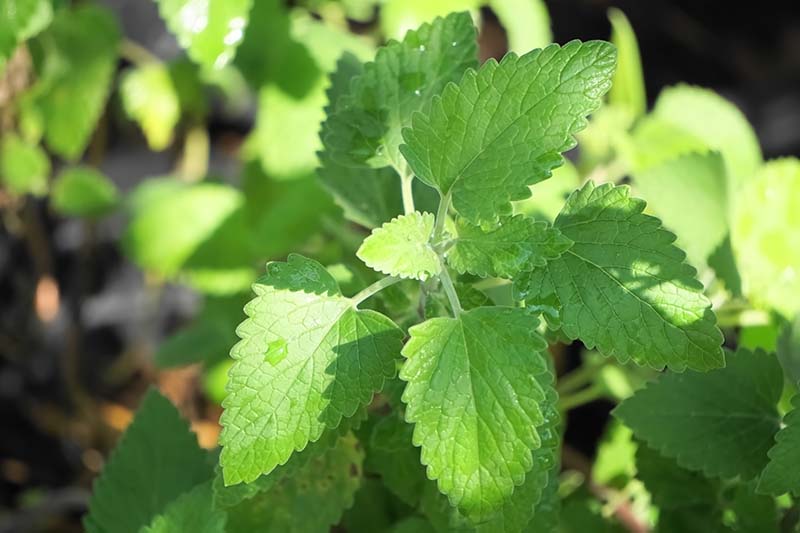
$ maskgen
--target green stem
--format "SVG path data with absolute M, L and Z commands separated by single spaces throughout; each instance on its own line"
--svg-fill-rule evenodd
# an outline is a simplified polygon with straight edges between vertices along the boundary
M 413 176 L 407 175 L 401 175 L 402 198 L 405 215 L 415 212 L 415 207 L 413 195 Z
M 432 242 L 436 245 L 443 237 L 445 224 L 450 204 L 451 198 L 449 191 L 446 195 L 440 197 L 440 201 L 436 216 L 436 221 L 433 234 Z
M 405 161 L 403 161 L 399 164 L 391 164 L 400 177 L 401 183 L 402 199 L 405 215 L 409 214 L 415 211 L 415 205 L 413 195 L 413 181 L 414 177 Z
M 561 397 L 558 402 L 560 410 L 564 412 L 596 400 L 603 397 L 605 395 L 605 391 L 602 387 L 595 385 L 591 386 L 574 393 Z
M 351 298 L 353 305 L 357 306 L 365 300 L 384 289 L 403 280 L 397 277 L 390 276 L 381 279 L 362 290 Z
M 574 391 L 592 382 L 595 377 L 599 372 L 603 365 L 587 365 L 585 364 L 577 369 L 559 378 L 556 389 L 561 394 L 566 394 Z
M 124 38 L 119 45 L 119 55 L 131 63 L 139 67 L 149 63 L 159 63 L 160 61 L 158 57 L 141 45 L 133 41 Z
M 179 165 L 178 172 L 182 179 L 189 182 L 195 182 L 204 178 L 208 170 L 210 143 L 208 132 L 204 125 L 199 124 L 195 124 L 188 131 L 185 137 L 182 156 Z
M 455 318 L 459 317 L 463 310 L 460 303 L 454 284 L 449 274 L 444 260 L 442 256 L 438 254 L 441 270 L 439 277 L 444 289 Z

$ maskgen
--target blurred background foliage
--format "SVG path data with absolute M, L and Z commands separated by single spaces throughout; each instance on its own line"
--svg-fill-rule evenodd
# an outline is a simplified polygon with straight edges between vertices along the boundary
M 469 10 L 478 26 L 481 61 L 571 39 L 610 38 L 619 48 L 619 67 L 606 105 L 595 113 L 570 161 L 516 209 L 552 221 L 569 193 L 585 180 L 629 182 L 676 236 L 703 280 L 724 326 L 739 328 L 741 345 L 775 349 L 782 328 L 800 309 L 800 163 L 790 156 L 800 152 L 800 13 L 775 1 L 756 6 L 724 2 L 564 0 L 183 0 L 129 1 L 5 0 L 0 5 L 0 366 L 0 532 L 31 526 L 74 528 L 86 502 L 86 490 L 148 383 L 156 382 L 190 419 L 204 446 L 215 446 L 227 359 L 250 287 L 267 262 L 297 251 L 326 264 L 347 293 L 354 293 L 376 279 L 353 254 L 367 230 L 402 212 L 398 184 L 377 175 L 361 190 L 337 173 L 316 175 L 321 149 L 318 133 L 327 102 L 328 77 L 344 53 L 367 62 L 380 44 L 449 11 Z M 572 387 L 593 383 L 591 394 L 602 403 L 571 412 L 567 438 L 577 470 L 612 488 L 637 491 L 630 468 L 636 448 L 627 430 L 612 425 L 603 433 L 610 401 L 624 398 L 650 375 L 647 371 L 625 369 L 575 347 L 560 346 L 556 354 L 561 371 L 584 365 Z M 401 285 L 386 292 L 377 303 L 401 323 L 413 286 Z M 581 497 L 579 482 L 569 512 L 576 532 L 601 512 Z M 798 369 L 797 329 L 782 336 L 784 365 Z M 485 286 L 486 295 L 501 303 L 510 299 L 508 288 Z M 597 453 L 591 468 L 579 462 Z

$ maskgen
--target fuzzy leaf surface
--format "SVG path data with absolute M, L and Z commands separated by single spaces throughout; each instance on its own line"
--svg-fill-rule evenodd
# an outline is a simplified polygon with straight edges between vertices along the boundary
M 535 378 L 548 370 L 541 353 L 547 344 L 535 331 L 538 320 L 521 309 L 497 307 L 481 307 L 463 313 L 457 318 L 435 318 L 410 328 L 410 339 L 402 350 L 407 360 L 399 376 L 408 383 L 402 398 L 407 405 L 406 420 L 415 424 L 414 444 L 422 447 L 421 460 L 428 468 L 428 477 L 437 480 L 439 488 L 461 512 L 474 521 L 487 520 L 510 499 L 515 486 L 521 485 L 533 465 L 532 451 L 541 447 L 542 438 L 535 429 L 543 423 L 548 391 Z
M 668 373 L 624 401 L 615 409 L 614 414 L 633 430 L 635 435 L 663 455 L 676 459 L 679 465 L 689 469 L 703 472 L 708 476 L 730 478 L 739 475 L 745 480 L 753 479 L 767 463 L 767 454 L 780 423 L 776 408 L 783 386 L 782 372 L 776 358 L 761 351 L 751 352 L 741 348 L 737 353 L 727 357 L 727 367 L 704 373 Z
M 357 252 L 357 256 L 368 266 L 379 272 L 399 277 L 423 280 L 440 272 L 441 268 L 438 257 L 430 243 L 436 218 L 430 213 L 415 212 L 400 216 L 376 229 L 365 239 Z
M 456 222 L 457 240 L 447 256 L 449 264 L 461 273 L 468 273 L 484 277 L 498 277 L 511 278 L 523 271 L 529 271 L 545 265 L 547 261 L 558 257 L 572 245 L 572 241 L 562 235 L 560 231 L 548 224 L 523 215 L 501 218 L 497 226 L 490 229 L 471 223 L 467 219 L 459 217 Z
M 357 440 L 351 433 L 339 439 L 336 445 L 322 454 L 315 457 L 290 477 L 285 477 L 270 488 L 228 510 L 228 533 L 249 533 L 255 531 L 267 533 L 325 533 L 339 521 L 344 511 L 352 505 L 354 496 L 361 483 L 364 453 Z
M 469 70 L 458 84 L 447 85 L 441 96 L 434 99 L 429 113 L 414 114 L 411 127 L 402 132 L 406 144 L 400 149 L 416 176 L 445 195 L 452 195 L 453 206 L 459 214 L 473 221 L 496 220 L 499 215 L 511 215 L 511 201 L 526 199 L 531 195 L 528 186 L 549 178 L 553 169 L 564 163 L 561 153 L 575 146 L 574 134 L 586 125 L 585 117 L 599 106 L 603 95 L 610 88 L 616 55 L 613 46 L 606 42 L 594 41 L 585 43 L 574 40 L 563 47 L 553 45 L 519 56 L 507 54 L 500 63 L 490 59 L 477 71 Z
M 348 95 L 340 101 L 334 113 L 330 115 L 323 132 L 323 140 L 338 160 L 350 166 L 364 164 L 374 167 L 393 166 L 400 169 L 405 166 L 398 149 L 402 142 L 401 129 L 410 125 L 412 112 L 427 109 L 434 96 L 440 94 L 448 83 L 457 81 L 466 69 L 477 66 L 476 31 L 469 13 L 452 13 L 408 32 L 402 42 L 392 41 L 378 51 L 374 61 L 364 65 L 362 74 L 352 82 Z
M 336 292 L 317 293 L 313 291 L 330 287 L 332 280 L 322 280 L 310 284 L 307 292 L 298 287 L 281 288 L 293 265 L 280 265 L 279 274 L 274 278 L 269 272 L 253 286 L 256 296 L 244 309 L 248 317 L 236 330 L 241 340 L 231 351 L 234 364 L 229 374 L 228 395 L 223 404 L 220 465 L 227 485 L 251 481 L 285 463 L 294 451 L 301 450 L 321 437 L 326 428 L 336 428 L 342 419 L 352 416 L 359 407 L 369 402 L 374 392 L 381 389 L 385 379 L 394 375 L 403 333 L 391 320 L 372 310 L 357 310 L 349 299 Z M 317 269 L 321 277 L 329 275 Z
M 643 213 L 645 202 L 629 196 L 629 187 L 609 184 L 597 186 L 588 181 L 586 186 L 572 194 L 553 225 L 575 244 L 559 258 L 548 262 L 545 267 L 520 275 L 515 281 L 515 294 L 529 305 L 551 305 L 559 310 L 562 330 L 570 339 L 579 339 L 590 348 L 595 347 L 605 355 L 655 368 L 706 370 L 723 366 L 722 336 L 701 285 L 695 278 L 695 270 L 684 262 L 685 254 L 673 244 L 675 236 L 662 228 L 660 220 Z

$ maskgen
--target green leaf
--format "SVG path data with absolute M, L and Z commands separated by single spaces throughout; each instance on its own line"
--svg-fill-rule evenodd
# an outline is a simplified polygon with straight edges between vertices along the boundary
M 0 8 L 0 75 L 3 73 L 6 61 L 11 58 L 18 44 L 34 36 L 41 31 L 51 22 L 53 13 L 52 5 L 49 0 L 6 0 Z
M 521 309 L 494 307 L 482 307 L 462 313 L 458 318 L 435 318 L 410 328 L 410 339 L 402 350 L 407 360 L 399 374 L 407 384 L 402 400 L 407 404 L 406 420 L 415 424 L 414 444 L 422 447 L 421 460 L 428 468 L 428 476 L 438 481 L 439 489 L 470 519 L 480 521 L 488 518 L 511 498 L 515 486 L 522 484 L 527 473 L 534 467 L 532 451 L 541 446 L 542 438 L 535 429 L 544 422 L 544 413 L 548 394 L 534 377 L 547 371 L 546 363 L 541 353 L 547 345 L 535 331 L 538 320 Z
M 321 230 L 324 219 L 336 217 L 336 209 L 331 199 L 312 175 L 300 179 L 288 180 L 274 180 L 265 175 L 259 164 L 254 161 L 245 165 L 242 178 L 245 198 L 245 211 L 246 225 L 253 234 L 255 249 L 260 257 L 270 258 L 283 257 L 288 253 L 305 244 L 307 240 Z
M 557 258 L 571 246 L 572 242 L 556 229 L 545 222 L 540 222 L 523 215 L 501 218 L 496 226 L 489 228 L 474 224 L 462 217 L 456 219 L 457 238 L 447 257 L 449 264 L 462 274 L 466 272 L 483 277 L 496 277 L 511 278 L 522 272 L 546 265 L 547 261 Z
M 497 16 L 506 31 L 509 45 L 509 50 L 518 54 L 523 54 L 535 48 L 543 48 L 553 41 L 550 26 L 550 18 L 546 4 L 543 0 L 489 0 L 488 4 Z
M 560 469 L 560 418 L 557 405 L 558 398 L 554 388 L 554 377 L 549 371 L 535 376 L 539 386 L 545 390 L 547 398 L 543 406 L 544 422 L 535 428 L 542 441 L 541 447 L 533 451 L 533 469 L 528 472 L 522 485 L 516 487 L 511 497 L 501 509 L 487 522 L 481 524 L 475 529 L 478 533 L 538 531 L 548 531 L 544 529 L 537 529 L 552 520 L 553 507 L 558 507 L 552 500 L 557 498 L 558 476 Z
M 560 462 L 557 460 L 549 472 L 547 485 L 543 489 L 539 502 L 536 504 L 533 516 L 527 526 L 527 531 L 536 532 L 540 532 L 558 531 L 560 518 L 561 504 L 561 499 L 559 493 L 559 484 Z M 556 457 L 558 457 L 558 449 L 557 451 Z
M 321 165 L 317 172 L 324 187 L 342 208 L 346 218 L 369 228 L 377 227 L 403 212 L 399 181 L 396 171 L 389 167 L 375 169 L 367 166 L 347 166 L 340 163 L 332 156 L 328 149 L 318 154 Z M 336 70 L 331 76 L 331 84 L 327 94 L 330 104 L 326 109 L 327 113 L 332 113 L 349 89 L 351 79 L 362 73 L 362 66 L 354 55 L 347 53 L 338 61 Z M 438 193 L 416 180 L 413 184 L 415 203 L 420 210 L 428 209 L 432 211 L 437 207 Z M 325 137 L 331 126 L 329 122 L 325 122 L 321 136 Z
M 756 483 L 748 483 L 737 486 L 729 508 L 735 522 L 735 531 L 745 533 L 776 533 L 780 532 L 778 512 L 775 499 L 770 497 L 757 494 L 754 489 Z
M 172 79 L 170 72 L 165 65 L 158 63 L 149 63 L 139 67 L 129 70 L 124 74 L 120 84 L 120 94 L 123 106 L 128 116 L 137 122 L 143 130 L 149 146 L 152 150 L 161 151 L 172 143 L 174 129 L 180 118 L 181 109 L 180 100 Z
M 148 179 L 134 191 L 129 199 L 131 219 L 123 237 L 123 246 L 131 258 L 142 268 L 154 271 L 168 277 L 176 275 L 198 249 L 226 224 L 243 206 L 244 197 L 241 192 L 229 186 L 210 182 L 189 184 L 170 178 Z
M 787 380 L 796 386 L 796 388 L 800 388 L 800 314 L 798 314 L 791 323 L 786 324 L 780 334 L 777 341 L 777 356 L 782 367 Z
M 602 503 L 590 496 L 585 488 L 565 499 L 561 506 L 560 523 L 559 533 L 583 533 L 587 532 L 598 533 L 621 533 L 628 531 L 612 518 L 607 518 L 602 511 Z
M 210 505 L 212 495 L 211 482 L 206 482 L 185 493 L 167 506 L 164 512 L 155 517 L 149 526 L 142 528 L 139 533 L 171 533 L 182 531 L 197 533 L 225 533 L 226 516 L 224 512 Z
M 423 492 L 421 507 L 423 511 L 429 518 L 437 531 L 475 531 L 479 533 L 537 531 L 554 531 L 558 520 L 558 484 L 560 445 L 559 417 L 556 394 L 553 385 L 554 378 L 550 372 L 544 372 L 535 376 L 537 383 L 546 390 L 548 398 L 544 405 L 544 421 L 536 429 L 542 440 L 542 446 L 533 451 L 534 468 L 527 474 L 522 485 L 516 487 L 510 499 L 486 521 L 474 527 L 451 505 L 447 498 L 438 491 L 434 483 L 428 481 Z
M 752 352 L 742 349 L 727 358 L 727 367 L 706 373 L 668 373 L 624 401 L 615 409 L 614 414 L 633 430 L 635 435 L 665 456 L 677 459 L 679 465 L 692 470 L 702 471 L 708 476 L 730 478 L 738 475 L 747 480 L 754 478 L 767 462 L 767 452 L 780 422 L 776 409 L 783 385 L 782 373 L 776 359 L 760 351 Z
M 743 185 L 733 201 L 732 216 L 731 241 L 742 281 L 743 292 L 756 305 L 776 310 L 788 319 L 800 310 L 800 276 L 797 269 L 800 261 L 800 160 L 794 158 L 786 158 L 771 161 L 764 165 L 755 177 Z
M 477 65 L 475 31 L 471 18 L 467 13 L 455 13 L 423 25 L 417 30 L 408 32 L 402 42 L 391 41 L 377 52 L 374 62 L 365 64 L 361 74 L 351 83 L 349 93 L 339 101 L 323 127 L 322 138 L 326 147 L 339 162 L 351 166 L 368 165 L 377 168 L 390 165 L 400 170 L 406 167 L 398 149 L 402 141 L 401 129 L 411 124 L 412 112 L 428 109 L 432 100 L 451 82 L 458 80 L 466 69 Z
M 653 503 L 662 509 L 673 509 L 683 507 L 716 505 L 721 488 L 718 481 L 708 479 L 700 473 L 691 471 L 681 467 L 673 459 L 665 457 L 646 445 L 639 443 L 637 449 L 635 459 L 635 465 L 637 472 L 637 478 L 643 482 L 652 496 Z
M 297 99 L 271 84 L 263 87 L 259 93 L 257 122 L 251 136 L 248 140 L 250 150 L 258 155 L 266 172 L 281 179 L 289 179 L 311 172 L 317 164 L 315 152 L 321 148 L 318 133 L 319 124 L 325 119 L 324 107 L 326 103 L 323 81 L 320 77 L 316 86 L 302 99 Z
M 515 281 L 515 294 L 529 305 L 553 305 L 559 310 L 562 330 L 570 339 L 579 339 L 589 348 L 597 347 L 600 352 L 624 362 L 629 360 L 655 368 L 706 370 L 723 366 L 722 337 L 701 284 L 694 278 L 695 270 L 684 262 L 684 253 L 673 245 L 674 235 L 664 230 L 659 220 L 643 213 L 645 202 L 629 196 L 629 187 L 610 184 L 596 186 L 590 181 L 570 197 L 553 225 L 575 244 L 559 258 L 548 262 L 547 266 L 519 276 Z
M 337 283 L 326 268 L 317 262 L 298 254 L 289 254 L 286 262 L 272 262 L 267 265 L 267 273 L 258 282 L 278 289 L 292 291 L 299 291 L 316 294 L 336 296 L 342 294 Z
M 251 483 L 245 483 L 229 486 L 225 485 L 222 469 L 218 466 L 213 484 L 214 497 L 214 505 L 228 509 L 256 496 L 270 490 L 286 478 L 290 478 L 296 475 L 308 466 L 311 461 L 326 453 L 351 431 L 357 429 L 367 416 L 366 408 L 362 408 L 352 417 L 344 420 L 337 428 L 326 430 L 320 439 L 310 444 L 300 452 L 293 454 L 286 464 L 277 467 L 269 473 L 260 476 Z
M 678 85 L 663 90 L 659 95 L 652 113 L 657 119 L 665 121 L 705 143 L 707 147 L 721 152 L 725 160 L 730 182 L 730 191 L 736 191 L 738 187 L 750 179 L 762 162 L 761 150 L 754 131 L 741 111 L 734 105 L 711 90 L 685 85 Z
M 719 506 L 694 506 L 660 510 L 658 518 L 658 533 L 730 533 L 734 530 L 723 524 L 723 509 Z
M 299 98 L 307 92 L 319 74 L 319 70 L 314 59 L 305 46 L 294 38 L 291 32 L 291 23 L 288 11 L 282 0 L 259 0 L 254 2 L 250 14 L 250 19 L 234 59 L 234 64 L 241 72 L 253 89 L 257 90 L 269 82 L 274 82 L 285 92 Z
M 553 170 L 552 177 L 535 185 L 535 194 L 530 198 L 515 203 L 514 208 L 515 213 L 530 215 L 537 219 L 552 223 L 557 216 L 570 194 L 580 185 L 582 181 L 574 164 L 565 158 L 564 165 Z
M 595 459 L 592 465 L 591 477 L 594 482 L 604 485 L 621 488 L 625 486 L 635 474 L 634 458 L 638 447 L 629 428 L 616 421 L 612 420 L 607 427 L 603 437 L 598 446 Z
M 612 26 L 611 42 L 617 47 L 618 59 L 617 69 L 614 75 L 611 89 L 609 93 L 609 104 L 626 109 L 631 118 L 635 119 L 645 114 L 647 105 L 646 93 L 638 44 L 634 31 L 624 13 L 620 9 L 612 8 L 607 13 Z
M 241 191 L 225 184 L 212 182 L 188 183 L 169 178 L 151 178 L 137 188 L 127 199 L 131 218 L 122 240 L 125 252 L 142 268 L 168 278 L 180 278 L 199 290 L 216 295 L 234 294 L 246 290 L 255 278 L 254 259 L 258 224 L 247 220 L 245 196 Z
M 704 153 L 712 150 L 704 140 L 661 117 L 650 114 L 640 119 L 632 133 L 629 144 L 621 144 L 621 154 L 635 174 L 643 172 L 667 162 L 682 155 L 692 153 Z M 587 143 L 582 141 L 581 146 Z M 599 143 L 602 139 L 594 141 Z
M 79 166 L 64 170 L 55 180 L 52 187 L 51 204 L 56 211 L 66 215 L 92 218 L 102 216 L 115 208 L 119 200 L 119 194 L 115 185 L 105 175 L 90 167 Z
M 783 428 L 775 435 L 775 445 L 768 451 L 769 461 L 760 477 L 757 488 L 758 492 L 765 494 L 778 495 L 789 492 L 800 497 L 800 472 L 797 467 L 800 463 L 800 395 L 795 395 L 792 401 L 792 409 L 784 418 Z
M 146 526 L 174 500 L 197 485 L 211 478 L 212 470 L 206 454 L 199 447 L 195 436 L 170 402 L 154 390 L 150 390 L 142 401 L 133 422 L 126 431 L 94 486 L 88 514 L 84 520 L 84 526 L 89 533 L 102 532 L 137 533 L 142 526 Z
M 407 504 L 413 506 L 418 504 L 427 480 L 420 464 L 420 456 L 419 449 L 414 447 L 412 443 L 413 426 L 407 423 L 397 414 L 384 417 L 374 425 L 372 430 L 368 446 L 368 452 L 365 468 L 380 475 L 385 486 Z
M 76 8 L 60 10 L 51 27 L 39 37 L 45 58 L 44 63 L 39 72 L 40 80 L 34 91 L 35 104 L 43 120 L 45 141 L 51 150 L 69 160 L 76 160 L 81 156 L 104 109 L 117 63 L 117 49 L 119 38 L 119 29 L 113 15 L 105 9 L 90 5 Z
M 365 166 L 352 167 L 339 164 L 326 149 L 318 154 L 320 161 L 320 167 L 317 171 L 323 185 L 334 198 L 344 211 L 345 217 L 368 228 L 376 227 L 403 212 L 401 197 L 398 193 L 400 187 L 396 172 L 389 167 L 377 169 Z M 330 76 L 330 86 L 327 93 L 330 104 L 325 110 L 329 115 L 339 105 L 339 100 L 348 92 L 351 79 L 362 73 L 362 65 L 354 55 L 345 53 L 338 62 L 335 70 Z M 320 135 L 324 137 L 331 123 L 326 122 Z
M 248 317 L 236 331 L 242 340 L 230 351 L 235 362 L 230 372 L 229 393 L 223 404 L 220 462 L 227 485 L 250 481 L 286 462 L 292 453 L 319 439 L 326 428 L 336 428 L 343 417 L 351 417 L 359 407 L 369 402 L 374 392 L 381 389 L 385 379 L 393 376 L 403 334 L 391 320 L 373 311 L 356 309 L 351 300 L 337 294 L 285 290 L 271 285 L 286 279 L 286 265 L 281 270 L 278 282 L 268 273 L 253 286 L 256 296 L 244 309 Z M 266 359 L 275 343 L 282 343 L 283 359 L 273 364 Z M 330 285 L 329 280 L 311 285 L 311 291 Z
M 454 208 L 463 216 L 473 221 L 492 220 L 511 213 L 511 202 L 531 196 L 528 186 L 549 178 L 552 170 L 564 163 L 561 153 L 575 146 L 574 134 L 586 125 L 585 116 L 597 108 L 604 93 L 608 90 L 615 63 L 615 50 L 609 43 L 597 41 L 582 43 L 574 40 L 563 47 L 552 45 L 542 50 L 535 50 L 521 57 L 509 53 L 500 63 L 489 59 L 477 72 L 469 70 L 458 84 L 447 85 L 440 97 L 435 98 L 428 113 L 414 115 L 411 128 L 402 132 L 406 143 L 400 149 L 416 176 L 452 198 Z
M 311 172 L 318 164 L 317 152 L 322 146 L 319 136 L 319 125 L 325 118 L 325 108 L 327 101 L 325 90 L 326 80 L 323 73 L 334 69 L 336 59 L 345 52 L 349 52 L 361 58 L 371 56 L 372 49 L 349 33 L 334 29 L 308 17 L 294 17 L 287 20 L 290 42 L 294 43 L 284 53 L 293 54 L 294 47 L 300 47 L 304 59 L 300 62 L 288 57 L 280 59 L 282 68 L 270 70 L 272 77 L 259 91 L 259 108 L 255 128 L 248 139 L 246 150 L 247 156 L 259 159 L 267 173 L 279 179 L 293 179 Z M 263 32 L 259 36 L 258 53 L 264 55 Z M 283 61 L 291 62 L 284 66 Z
M 343 515 L 341 521 L 334 527 L 350 533 L 372 533 L 377 531 L 386 533 L 393 531 L 392 526 L 396 515 L 401 514 L 395 511 L 399 503 L 387 490 L 379 478 L 369 476 L 365 467 L 365 476 L 358 490 L 354 496 L 354 503 Z M 428 531 L 423 529 L 419 533 Z M 413 530 L 409 533 L 418 533 Z
M 677 234 L 677 244 L 686 251 L 689 262 L 697 268 L 705 267 L 709 257 L 723 242 L 728 232 L 728 206 L 725 163 L 718 152 L 685 154 L 644 171 L 634 173 L 635 187 L 643 196 L 652 212 L 661 219 L 666 227 Z
M 48 177 L 51 169 L 50 161 L 47 155 L 40 147 L 27 143 L 15 134 L 5 134 L 0 142 L 0 182 L 11 194 L 18 195 L 32 194 L 39 196 L 46 194 Z
M 427 520 L 417 516 L 410 516 L 394 524 L 389 533 L 435 533 L 436 530 L 433 527 Z
M 323 454 L 311 460 L 291 477 L 285 477 L 270 489 L 228 510 L 228 533 L 249 533 L 255 531 L 267 533 L 325 533 L 339 521 L 345 509 L 352 505 L 354 496 L 361 483 L 362 473 L 363 452 L 354 435 L 350 434 L 340 439 L 338 444 Z
M 252 0 L 157 0 L 160 15 L 171 32 L 193 60 L 207 69 L 221 69 L 233 59 L 237 47 L 242 40 L 248 21 Z
M 160 345 L 155 353 L 155 364 L 162 369 L 202 362 L 208 367 L 227 358 L 230 348 L 238 339 L 234 332 L 236 325 L 242 320 L 242 308 L 245 302 L 241 294 L 224 298 L 216 297 L 206 298 L 202 309 L 189 325 L 179 330 Z
M 409 214 L 400 216 L 374 230 L 365 240 L 357 252 L 357 256 L 369 267 L 385 274 L 406 278 L 423 280 L 440 273 L 441 267 L 438 257 L 430 242 L 434 230 L 435 218 L 431 213 L 414 212 Z

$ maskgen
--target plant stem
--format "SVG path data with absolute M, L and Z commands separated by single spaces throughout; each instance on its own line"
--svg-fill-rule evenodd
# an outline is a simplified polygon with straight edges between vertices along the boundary
M 446 195 L 440 197 L 440 201 L 436 216 L 436 221 L 432 241 L 434 245 L 435 245 L 443 238 L 445 223 L 447 216 L 451 199 L 449 191 Z
M 439 277 L 446 294 L 455 318 L 459 317 L 463 310 L 456 292 L 454 284 L 447 269 L 443 256 L 438 254 L 441 270 Z
M 566 394 L 574 391 L 590 383 L 599 372 L 603 365 L 589 365 L 585 364 L 577 369 L 565 375 L 558 380 L 556 388 L 560 395 Z
M 365 300 L 384 289 L 403 280 L 397 277 L 389 276 L 379 280 L 376 282 L 370 285 L 355 295 L 351 299 L 354 306 L 357 306 Z
M 407 175 L 401 175 L 402 198 L 405 215 L 415 212 L 415 207 L 413 195 L 413 176 Z
M 415 211 L 415 205 L 413 195 L 413 181 L 414 177 L 405 161 L 400 164 L 394 164 L 392 165 L 400 177 L 401 183 L 402 198 L 405 215 L 409 214 Z
M 208 170 L 210 144 L 208 132 L 204 125 L 198 124 L 191 126 L 187 133 L 184 141 L 183 152 L 179 164 L 178 172 L 182 179 L 189 182 L 195 182 L 204 178 Z
M 589 403 L 602 397 L 605 393 L 604 389 L 594 384 L 593 386 L 586 388 L 572 394 L 567 395 L 559 399 L 558 405 L 561 411 L 567 411 L 585 404 Z
M 136 66 L 141 66 L 150 63 L 159 63 L 160 61 L 158 57 L 141 45 L 129 39 L 123 39 L 119 45 L 119 52 L 120 56 Z

